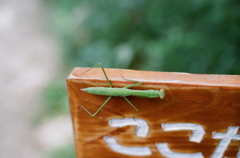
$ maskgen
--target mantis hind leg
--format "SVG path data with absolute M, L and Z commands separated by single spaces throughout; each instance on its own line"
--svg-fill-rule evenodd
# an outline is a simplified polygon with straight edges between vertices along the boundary
M 95 113 L 92 114 L 89 110 L 87 110 L 84 106 L 80 105 L 79 108 L 81 107 L 82 108 L 90 115 L 93 117 L 104 107 L 111 98 L 113 96 L 109 96 L 106 100 Z
M 103 72 L 108 84 L 110 88 L 112 88 L 112 84 L 111 84 L 110 80 L 109 80 L 107 75 L 102 64 L 100 63 L 99 63 L 95 65 L 82 73 L 80 74 L 83 74 L 87 72 L 96 67 L 100 66 Z
M 126 97 L 122 97 L 136 110 L 136 111 L 133 115 L 132 117 L 134 118 L 134 117 L 138 112 L 139 110 L 129 101 Z
M 128 79 L 126 79 L 122 77 L 124 80 L 136 82 L 138 83 L 127 86 L 123 87 L 124 88 L 128 88 L 138 85 L 142 84 L 142 82 Z

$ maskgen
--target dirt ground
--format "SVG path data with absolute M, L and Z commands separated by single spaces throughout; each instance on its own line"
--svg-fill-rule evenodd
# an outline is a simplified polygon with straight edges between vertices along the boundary
M 0 88 L 0 141 L 0 158 L 40 158 L 44 148 L 40 142 L 36 141 L 36 129 L 33 125 L 32 120 L 41 108 L 40 100 L 41 92 L 53 78 L 59 64 L 58 48 L 56 43 L 48 28 L 48 22 L 51 20 L 47 9 L 40 0 L 0 0 Z M 44 124 L 42 127 L 36 127 L 41 129 L 44 128 Z M 37 134 L 41 138 L 41 132 Z M 46 126 L 48 130 L 51 127 Z M 69 121 L 65 124 L 69 125 Z

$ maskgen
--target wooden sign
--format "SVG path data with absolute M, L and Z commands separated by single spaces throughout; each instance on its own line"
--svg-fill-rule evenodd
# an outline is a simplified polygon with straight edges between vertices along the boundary
M 113 96 L 97 114 L 93 117 L 86 112 L 82 107 L 83 106 L 93 113 L 104 103 L 109 96 L 103 96 L 88 93 L 80 89 L 91 87 L 109 87 L 105 77 L 101 68 L 94 68 L 83 74 L 81 74 L 89 68 L 75 68 L 71 73 L 67 80 L 69 99 L 75 139 L 76 152 L 78 158 L 150 158 L 221 158 L 225 157 L 230 158 L 240 158 L 240 76 L 234 75 L 206 75 L 182 73 L 154 72 L 117 69 L 105 69 L 109 79 L 114 87 L 122 88 L 137 83 L 130 80 L 141 81 L 143 83 L 132 87 L 128 89 L 141 90 L 159 90 L 164 89 L 165 95 L 164 99 L 158 98 L 145 98 L 134 96 L 128 96 L 129 103 L 122 97 L 117 97 Z M 130 103 L 131 103 L 140 111 L 133 117 L 136 111 Z

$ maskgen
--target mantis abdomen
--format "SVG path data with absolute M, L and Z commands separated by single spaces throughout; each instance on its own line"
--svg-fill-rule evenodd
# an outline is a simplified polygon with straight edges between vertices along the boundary
M 85 91 L 91 94 L 99 95 L 112 96 L 121 96 L 119 97 L 133 96 L 149 98 L 156 98 L 160 97 L 160 99 L 163 93 L 164 95 L 164 91 L 162 88 L 160 91 L 156 90 L 135 90 L 124 88 L 117 88 L 99 87 L 87 87 L 89 88 L 81 89 L 81 90 Z

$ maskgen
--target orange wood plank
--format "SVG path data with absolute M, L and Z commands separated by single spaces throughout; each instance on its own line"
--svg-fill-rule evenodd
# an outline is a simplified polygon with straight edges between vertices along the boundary
M 143 82 L 142 84 L 131 88 L 132 89 L 146 90 L 151 89 L 157 90 L 164 89 L 166 94 L 165 99 L 155 98 L 143 98 L 131 96 L 127 98 L 139 109 L 139 113 L 135 117 L 135 121 L 137 125 L 142 126 L 138 121 L 140 120 L 146 123 L 149 128 L 146 136 L 138 136 L 136 133 L 136 125 L 128 125 L 121 127 L 113 127 L 114 122 L 117 119 L 124 122 L 124 118 L 129 118 L 126 124 L 130 124 L 132 120 L 132 116 L 135 112 L 133 108 L 121 97 L 113 97 L 94 118 L 77 106 L 83 105 L 94 113 L 106 99 L 108 97 L 89 94 L 79 89 L 90 87 L 108 87 L 106 80 L 100 68 L 95 68 L 81 75 L 81 73 L 89 68 L 75 68 L 68 77 L 67 82 L 68 92 L 74 132 L 76 150 L 78 158 L 93 158 L 91 157 L 104 158 L 140 157 L 149 158 L 176 157 L 175 153 L 179 157 L 187 157 L 181 154 L 196 154 L 189 157 L 204 157 L 208 158 L 212 156 L 219 157 L 235 157 L 239 154 L 240 142 L 240 132 L 238 128 L 240 125 L 240 76 L 236 75 L 208 75 L 181 73 L 158 72 L 115 69 L 105 69 L 111 82 L 114 87 L 122 87 L 135 83 L 133 82 L 124 80 L 122 76 L 127 79 L 135 80 Z M 114 139 L 120 147 L 119 151 L 115 151 L 114 146 L 109 145 Z M 131 151 L 135 151 L 130 147 L 140 147 L 135 154 L 141 154 L 137 156 L 132 155 Z M 141 156 L 142 152 L 149 148 L 150 155 L 146 156 Z M 130 149 L 130 154 L 124 153 L 122 147 L 126 147 Z M 200 131 L 200 136 L 196 137 L 192 135 L 194 130 L 198 132 Z M 113 124 L 108 124 L 111 119 Z M 231 141 L 227 145 L 227 139 Z M 225 149 L 218 146 L 225 146 Z M 190 140 L 191 135 L 194 139 Z M 170 127 L 177 128 L 174 130 Z M 202 136 L 201 132 L 205 132 Z M 116 122 L 117 126 L 120 124 Z

